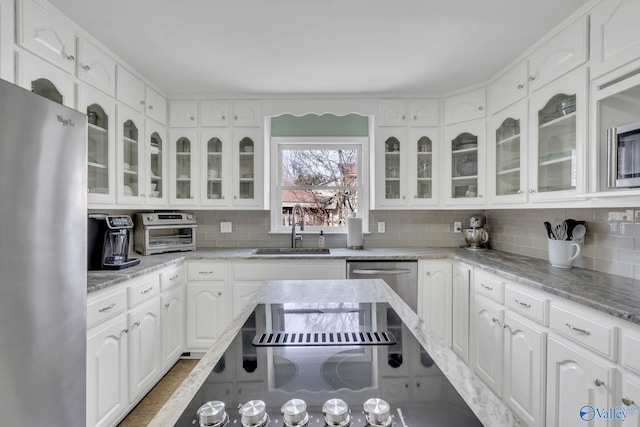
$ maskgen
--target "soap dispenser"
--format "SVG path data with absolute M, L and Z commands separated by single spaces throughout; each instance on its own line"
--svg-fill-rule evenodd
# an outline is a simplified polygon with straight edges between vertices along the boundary
M 318 247 L 320 248 L 324 248 L 325 246 L 325 237 L 323 232 L 321 229 L 318 239 Z

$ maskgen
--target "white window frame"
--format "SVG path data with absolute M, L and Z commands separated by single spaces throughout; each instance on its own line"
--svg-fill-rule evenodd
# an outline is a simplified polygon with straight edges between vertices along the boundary
M 282 171 L 281 154 L 283 149 L 356 149 L 358 154 L 358 183 L 356 187 L 358 194 L 358 202 L 357 217 L 362 219 L 364 231 L 369 229 L 370 190 L 369 173 L 370 162 L 369 153 L 370 137 L 272 137 L 270 141 L 271 155 L 271 174 L 270 178 L 271 196 L 270 214 L 271 218 L 271 233 L 291 233 L 291 227 L 281 226 L 282 200 Z M 342 227 L 328 227 L 306 226 L 304 231 L 298 232 L 304 234 L 319 234 L 320 230 L 327 234 L 347 234 L 347 229 L 346 225 Z

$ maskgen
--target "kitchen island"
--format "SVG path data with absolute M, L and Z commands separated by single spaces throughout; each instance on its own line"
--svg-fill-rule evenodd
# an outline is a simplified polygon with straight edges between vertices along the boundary
M 154 426 L 173 426 L 208 377 L 251 313 L 258 304 L 303 303 L 388 303 L 396 313 L 478 418 L 486 426 L 518 426 L 522 425 L 514 415 L 456 355 L 424 323 L 381 279 L 363 280 L 270 281 L 263 283 L 252 300 L 233 321 L 216 343 L 204 356 L 194 369 L 149 425 Z

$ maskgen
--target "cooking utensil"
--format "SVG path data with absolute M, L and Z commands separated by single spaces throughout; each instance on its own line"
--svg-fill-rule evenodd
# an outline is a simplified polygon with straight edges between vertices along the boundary
M 545 221 L 544 224 L 547 231 L 548 237 L 550 239 L 556 239 L 555 235 L 553 233 L 551 223 L 547 221 Z
M 579 224 L 574 227 L 572 235 L 572 240 L 577 241 L 583 239 L 586 233 L 586 228 L 583 224 Z
M 561 219 L 557 218 L 554 221 L 554 228 L 553 226 L 554 234 L 557 240 L 566 240 L 567 238 L 567 225 L 565 221 Z

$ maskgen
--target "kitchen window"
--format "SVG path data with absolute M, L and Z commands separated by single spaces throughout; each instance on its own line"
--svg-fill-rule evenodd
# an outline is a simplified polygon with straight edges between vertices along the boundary
M 304 212 L 304 233 L 318 233 L 322 230 L 326 233 L 346 233 L 347 218 L 354 216 L 363 218 L 363 229 L 368 230 L 368 189 L 365 184 L 368 173 L 368 147 L 369 140 L 365 137 L 307 137 L 301 138 L 280 137 L 272 139 L 272 179 L 271 232 L 290 232 L 293 220 L 292 211 L 295 205 L 300 205 Z

